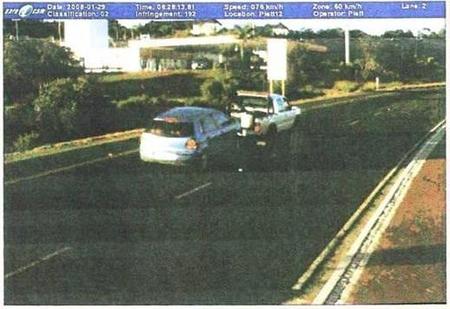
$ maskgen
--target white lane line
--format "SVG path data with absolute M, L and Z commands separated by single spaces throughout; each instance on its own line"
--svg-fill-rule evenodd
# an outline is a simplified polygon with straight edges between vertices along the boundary
M 65 252 L 74 249 L 71 247 L 65 247 L 61 249 L 60 249 L 41 258 L 27 265 L 21 267 L 16 270 L 9 273 L 5 275 L 4 279 L 7 279 L 23 272 L 41 263 L 49 260 Z
M 15 184 L 15 183 L 47 176 L 65 171 L 79 167 L 104 161 L 119 157 L 129 155 L 139 151 L 139 149 L 133 149 L 127 151 L 116 154 L 109 154 L 105 157 L 98 158 L 87 161 L 82 162 L 59 168 L 58 168 L 44 172 L 29 176 L 14 179 L 7 181 L 5 181 L 5 185 Z
M 209 186 L 212 185 L 212 182 L 208 182 L 195 188 L 191 190 L 176 196 L 175 195 L 175 199 L 180 199 L 187 196 L 192 194 Z

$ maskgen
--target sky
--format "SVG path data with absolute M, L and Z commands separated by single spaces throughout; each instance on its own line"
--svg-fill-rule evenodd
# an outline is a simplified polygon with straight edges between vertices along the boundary
M 445 19 L 439 18 L 423 18 L 421 19 L 326 19 L 299 19 L 291 20 L 287 19 L 283 20 L 254 20 L 252 21 L 255 25 L 260 26 L 267 24 L 277 24 L 281 22 L 289 28 L 293 30 L 311 29 L 315 31 L 334 28 L 340 28 L 352 30 L 360 30 L 372 35 L 379 35 L 390 30 L 402 30 L 406 31 L 410 30 L 416 35 L 419 31 L 423 32 L 423 28 L 427 28 L 434 32 L 438 31 L 445 28 Z M 231 28 L 235 25 L 244 25 L 249 23 L 249 20 L 218 20 L 227 28 Z M 120 20 L 119 22 L 123 25 L 128 27 L 149 22 L 149 20 Z

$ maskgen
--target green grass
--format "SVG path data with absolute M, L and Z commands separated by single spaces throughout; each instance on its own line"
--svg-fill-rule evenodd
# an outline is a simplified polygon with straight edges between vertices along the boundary
M 162 96 L 168 99 L 192 97 L 200 95 L 200 86 L 206 79 L 212 77 L 213 71 L 200 71 L 196 72 L 190 71 L 177 71 L 175 72 L 165 72 L 159 73 L 149 72 L 139 73 L 113 74 L 102 76 L 100 79 L 104 88 L 104 92 L 108 94 L 112 100 L 122 100 L 132 96 L 147 95 L 151 97 L 158 97 Z

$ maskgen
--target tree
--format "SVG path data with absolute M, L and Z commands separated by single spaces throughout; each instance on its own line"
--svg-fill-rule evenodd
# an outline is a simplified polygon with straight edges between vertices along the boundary
M 296 45 L 288 52 L 288 61 L 289 65 L 288 72 L 288 83 L 287 88 L 289 92 L 287 96 L 296 96 L 298 91 L 299 87 L 304 87 L 308 85 L 312 85 L 316 87 L 322 88 L 333 84 L 332 76 L 329 74 L 333 71 L 332 69 L 337 65 L 330 62 L 330 58 L 328 53 L 317 52 L 309 50 L 305 45 Z
M 300 31 L 296 31 L 294 30 L 289 32 L 288 37 L 289 39 L 300 40 L 300 41 L 309 39 L 313 39 L 317 37 L 317 34 L 311 29 L 305 29 Z
M 105 99 L 96 80 L 92 78 L 82 78 L 74 79 L 67 78 L 56 80 L 44 86 L 40 91 L 39 95 L 33 103 L 36 116 L 36 122 L 39 133 L 43 141 L 48 142 L 53 142 L 68 138 L 72 138 L 103 133 L 109 129 L 112 123 L 113 105 Z
M 344 32 L 343 30 L 339 28 L 334 28 L 336 29 L 331 29 L 319 30 L 317 33 L 317 38 L 333 39 L 342 38 L 344 37 Z
M 383 74 L 387 79 L 405 81 L 410 80 L 415 76 L 417 69 L 416 65 L 417 61 L 415 55 L 415 49 L 416 39 L 398 38 L 396 39 L 382 40 L 375 51 L 375 60 L 383 69 Z
M 19 103 L 30 102 L 36 95 L 40 87 L 49 82 L 57 78 L 76 77 L 80 75 L 83 71 L 78 61 L 74 59 L 72 54 L 69 49 L 62 47 L 50 42 L 36 39 L 19 41 L 9 41 L 5 42 L 4 57 L 4 74 L 5 102 L 10 102 Z
M 397 30 L 393 30 L 391 31 L 387 31 L 380 37 L 387 38 L 414 38 L 414 34 L 410 31 Z
M 5 37 L 13 36 L 14 38 L 16 35 L 16 22 L 18 23 L 19 33 L 20 37 L 27 36 L 33 38 L 47 38 L 52 37 L 58 39 L 60 33 L 58 29 L 59 25 L 58 22 L 43 22 L 40 20 L 22 20 L 16 21 L 5 19 L 3 25 L 3 33 Z
M 352 39 L 355 38 L 365 38 L 370 36 L 366 33 L 360 30 L 352 30 L 350 31 L 349 32 L 350 36 Z
M 266 24 L 266 25 L 254 28 L 254 32 L 255 36 L 260 37 L 271 37 L 273 34 L 273 30 L 271 25 Z
M 221 81 L 214 79 L 208 79 L 202 84 L 201 89 L 202 94 L 206 101 L 207 101 L 211 104 L 218 103 L 224 102 L 223 101 L 225 97 L 225 89 L 223 84 Z
M 149 34 L 153 37 L 163 37 L 167 36 L 172 35 L 177 31 L 181 31 L 191 29 L 193 23 L 190 21 L 182 21 L 174 23 L 173 22 L 157 21 L 151 21 L 143 25 L 138 26 L 136 30 L 140 34 Z
M 354 69 L 356 70 L 355 74 L 357 79 L 361 79 L 364 81 L 373 80 L 382 73 L 382 66 L 378 62 L 376 58 L 375 52 L 378 48 L 379 42 L 369 37 L 366 36 L 353 39 L 351 46 L 351 53 L 353 60 Z

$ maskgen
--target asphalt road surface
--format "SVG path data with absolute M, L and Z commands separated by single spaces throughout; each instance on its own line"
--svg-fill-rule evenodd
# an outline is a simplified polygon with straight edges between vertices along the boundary
M 385 174 L 420 137 L 443 117 L 445 100 L 443 91 L 404 93 L 396 98 L 370 100 L 306 112 L 292 134 L 281 137 L 275 158 L 245 145 L 232 165 L 216 165 L 210 172 L 202 173 L 172 167 L 145 164 L 134 154 L 108 160 L 49 175 L 5 185 L 4 226 L 4 297 L 7 304 L 279 304 L 295 295 L 291 287 Z M 20 162 L 4 166 L 6 181 L 26 174 L 31 163 Z M 130 148 L 137 147 L 136 141 L 129 144 Z

